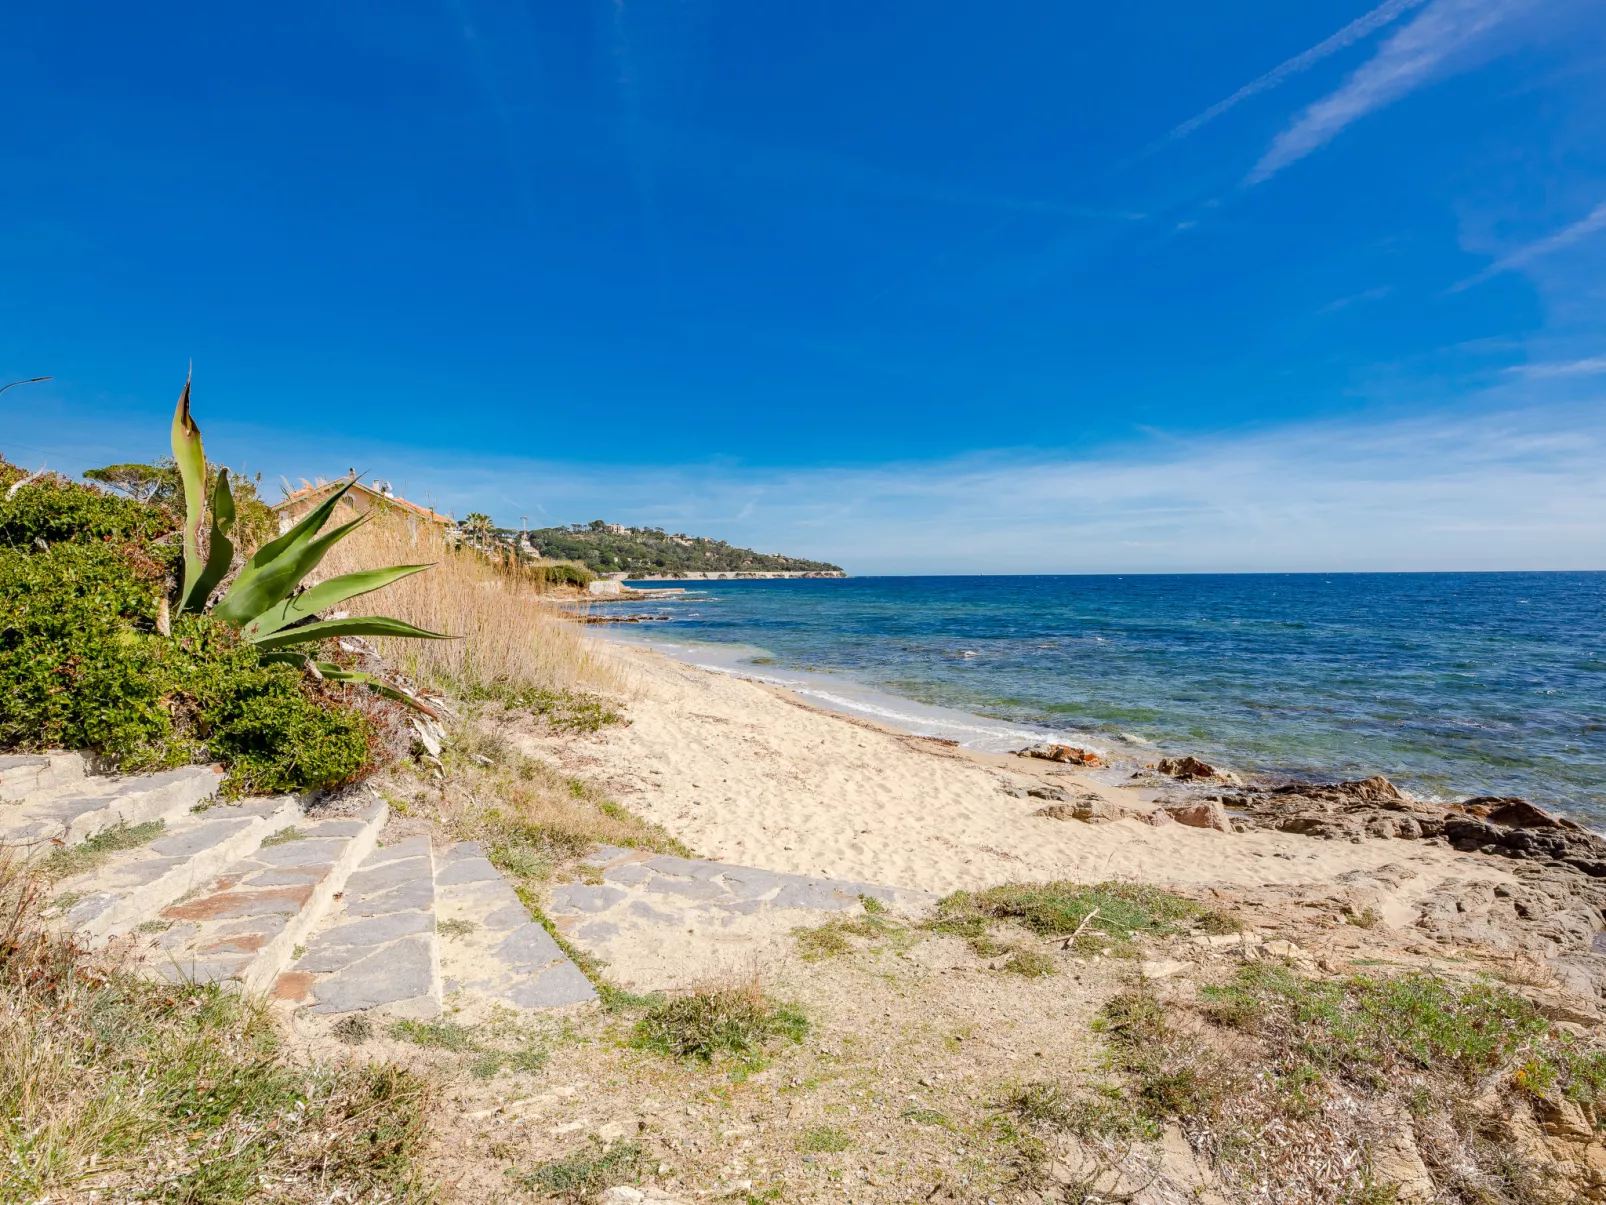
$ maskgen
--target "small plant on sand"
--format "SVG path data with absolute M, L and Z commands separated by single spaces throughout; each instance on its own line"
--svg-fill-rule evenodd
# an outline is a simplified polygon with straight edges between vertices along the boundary
M 864 915 L 855 917 L 838 917 L 814 927 L 799 927 L 792 930 L 799 952 L 805 960 L 811 961 L 850 953 L 856 947 L 847 939 L 851 936 L 868 939 L 893 936 L 903 932 L 903 927 L 884 919 L 885 908 L 869 897 L 860 897 L 876 906 L 873 912 L 867 905 Z
M 1010 921 L 1041 937 L 1076 937 L 1078 947 L 1091 951 L 1109 948 L 1130 955 L 1136 935 L 1165 936 L 1191 926 L 1226 929 L 1234 920 L 1207 906 L 1160 889 L 1138 884 L 1108 882 L 1091 886 L 1059 881 L 1040 884 L 1008 884 L 977 892 L 959 891 L 940 901 L 936 917 L 926 927 L 980 941 L 993 922 Z
M 394 1039 L 425 1047 L 442 1049 L 455 1052 L 471 1051 L 477 1049 L 472 1031 L 450 1018 L 434 1021 L 397 1020 L 389 1027 L 389 1035 Z
M 848 1135 L 838 1128 L 827 1126 L 819 1126 L 806 1129 L 797 1141 L 797 1150 L 808 1153 L 837 1153 L 848 1150 L 853 1144 Z
M 581 1202 L 609 1184 L 634 1176 L 644 1156 L 642 1146 L 633 1142 L 622 1142 L 606 1148 L 594 1141 L 590 1145 L 561 1159 L 542 1163 L 529 1173 L 514 1174 L 514 1178 L 528 1191 L 537 1191 L 572 1202 Z
M 746 1058 L 757 1055 L 763 1046 L 779 1036 L 799 1043 L 808 1032 L 808 1022 L 802 1013 L 791 1006 L 774 1004 L 765 997 L 756 979 L 737 984 L 708 987 L 669 998 L 651 1006 L 635 1028 L 633 1045 L 683 1060 L 710 1063 L 719 1057 Z
M 359 1045 L 371 1039 L 374 1033 L 374 1027 L 370 1018 L 364 1013 L 353 1013 L 341 1018 L 332 1028 L 331 1033 L 337 1039 L 349 1045 Z

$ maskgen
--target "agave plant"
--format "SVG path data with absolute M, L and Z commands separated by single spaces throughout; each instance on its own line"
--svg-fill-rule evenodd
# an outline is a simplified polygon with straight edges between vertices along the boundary
M 318 620 L 317 613 L 429 568 L 429 564 L 396 566 L 336 576 L 302 591 L 301 584 L 333 546 L 367 520 L 366 514 L 321 534 L 324 525 L 356 480 L 347 483 L 277 539 L 256 550 L 209 613 L 236 626 L 246 640 L 260 650 L 263 661 L 313 666 L 321 676 L 338 681 L 362 682 L 387 695 L 417 704 L 412 698 L 371 675 L 312 660 L 311 653 L 318 640 L 342 636 L 385 636 L 430 639 L 449 638 L 390 617 L 376 616 Z M 205 502 L 206 462 L 199 430 L 190 413 L 190 384 L 187 380 L 174 414 L 171 444 L 186 499 L 183 533 L 184 563 L 179 612 L 205 612 L 214 591 L 231 568 L 235 548 L 229 536 L 235 522 L 235 507 L 226 468 L 219 467 L 209 506 Z M 201 553 L 200 532 L 209 515 L 210 531 L 205 556 Z

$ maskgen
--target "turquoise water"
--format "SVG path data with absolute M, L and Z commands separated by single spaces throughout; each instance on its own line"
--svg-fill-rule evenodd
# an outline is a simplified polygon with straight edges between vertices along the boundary
M 652 607 L 672 620 L 632 635 L 693 646 L 730 645 L 732 667 L 760 674 L 790 669 L 1028 728 L 1080 736 L 1100 747 L 1145 754 L 1187 752 L 1254 774 L 1332 779 L 1381 773 L 1427 797 L 1517 794 L 1600 824 L 1606 813 L 1606 573 L 921 577 L 712 582 Z

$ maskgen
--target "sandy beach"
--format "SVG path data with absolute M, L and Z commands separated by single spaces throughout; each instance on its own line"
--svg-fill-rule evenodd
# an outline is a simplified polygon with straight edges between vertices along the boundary
M 678 837 L 702 856 L 779 871 L 859 880 L 936 893 L 1013 881 L 1124 880 L 1193 888 L 1313 887 L 1379 872 L 1397 885 L 1380 904 L 1403 924 L 1417 901 L 1451 878 L 1510 879 L 1503 867 L 1486 859 L 1474 864 L 1441 845 L 1406 841 L 1326 842 L 1276 832 L 1230 833 L 1128 820 L 1096 825 L 1036 816 L 1043 802 L 1015 792 L 1047 783 L 1129 804 L 1140 803 L 1139 793 L 1046 762 L 970 751 L 814 708 L 784 690 L 684 664 L 643 647 L 609 645 L 630 685 L 629 724 L 589 738 L 540 741 L 572 768 L 602 778 L 624 805 Z

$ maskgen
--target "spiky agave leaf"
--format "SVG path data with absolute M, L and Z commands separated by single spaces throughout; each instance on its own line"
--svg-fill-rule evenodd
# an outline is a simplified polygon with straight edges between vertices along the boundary
M 200 432 L 190 413 L 191 382 L 188 376 L 175 409 L 171 433 L 171 447 L 182 482 L 185 504 L 183 535 L 184 570 L 181 591 L 181 609 L 199 609 L 206 599 L 192 604 L 195 587 L 206 567 L 200 551 L 200 531 L 204 516 L 205 457 Z
M 331 547 L 366 520 L 360 516 L 321 536 L 318 531 L 346 490 L 342 489 L 283 536 L 258 551 L 240 572 L 227 594 L 214 609 L 214 614 L 243 627 L 292 594 L 306 575 L 313 570 Z
M 343 636 L 382 636 L 429 639 L 451 639 L 451 637 L 419 628 L 400 620 L 381 616 L 368 616 L 319 621 L 260 637 L 251 643 L 257 648 L 266 651 L 283 649 L 328 638 Z
M 337 576 L 272 606 L 260 614 L 241 630 L 246 640 L 254 642 L 292 624 L 311 618 L 317 613 L 431 567 L 428 563 L 363 571 Z
M 201 612 L 212 592 L 231 567 L 235 547 L 229 538 L 236 516 L 236 510 L 228 480 L 228 470 L 220 467 L 210 508 L 211 524 L 206 561 L 203 568 L 181 608 Z

